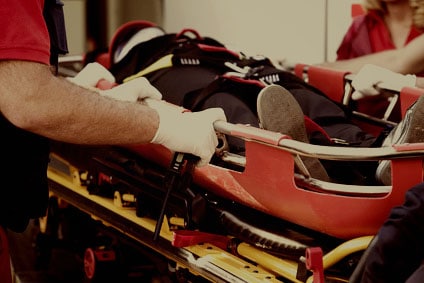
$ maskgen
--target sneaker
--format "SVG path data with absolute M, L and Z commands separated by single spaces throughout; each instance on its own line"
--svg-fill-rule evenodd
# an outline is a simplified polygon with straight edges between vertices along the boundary
M 420 96 L 416 102 L 408 109 L 404 118 L 390 133 L 383 142 L 382 146 L 390 146 L 394 144 L 413 143 L 420 142 L 424 142 L 424 96 Z M 391 185 L 391 164 L 390 160 L 382 160 L 379 164 L 376 171 L 376 180 L 381 183 L 385 185 Z
M 262 89 L 259 94 L 257 100 L 257 109 L 260 127 L 267 130 L 285 134 L 298 141 L 309 143 L 309 141 L 304 122 L 304 115 L 300 106 L 290 92 L 281 86 L 279 85 L 269 85 Z M 307 157 L 302 156 L 301 158 L 310 175 L 314 178 L 325 181 L 329 181 L 329 177 L 321 163 L 317 158 Z

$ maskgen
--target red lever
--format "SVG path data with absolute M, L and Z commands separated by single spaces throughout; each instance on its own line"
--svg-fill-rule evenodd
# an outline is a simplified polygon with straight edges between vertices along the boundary
M 201 243 L 209 243 L 214 245 L 224 250 L 227 250 L 230 239 L 226 236 L 208 233 L 196 231 L 186 230 L 177 230 L 173 232 L 173 236 L 172 245 L 176 247 L 183 247 L 195 245 Z
M 313 272 L 313 283 L 324 283 L 323 259 L 323 253 L 321 248 L 319 247 L 312 247 L 306 249 L 306 267 Z

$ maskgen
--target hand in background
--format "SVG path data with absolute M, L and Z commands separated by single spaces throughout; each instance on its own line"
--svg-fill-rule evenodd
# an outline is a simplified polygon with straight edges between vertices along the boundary
M 68 78 L 68 80 L 82 87 L 90 89 L 99 93 L 100 95 L 112 98 L 116 100 L 134 102 L 146 98 L 162 99 L 161 93 L 154 87 L 150 83 L 146 78 L 140 77 L 123 84 L 116 85 L 114 76 L 104 67 L 100 64 L 95 62 L 87 64 L 75 77 Z
M 381 93 L 378 89 L 379 84 L 385 88 L 392 90 L 399 91 L 404 87 L 408 86 L 410 87 L 414 87 L 416 83 L 416 75 L 405 75 L 391 71 L 387 69 L 375 65 L 365 64 L 355 76 L 352 82 L 352 86 L 356 89 L 352 95 L 352 100 L 358 100 L 366 97 L 379 95 Z

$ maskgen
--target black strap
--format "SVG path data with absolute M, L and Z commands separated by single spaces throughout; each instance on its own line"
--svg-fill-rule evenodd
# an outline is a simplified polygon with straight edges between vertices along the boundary
M 50 64 L 56 67 L 56 72 L 58 65 L 58 56 L 63 55 L 68 53 L 68 49 L 64 17 L 63 8 L 63 2 L 59 0 L 46 0 L 45 3 L 43 13 L 46 24 L 49 32 L 50 40 Z
M 193 111 L 197 111 L 202 110 L 202 107 L 205 100 L 215 93 L 220 92 L 227 92 L 239 96 L 243 96 L 243 100 L 248 104 L 252 111 L 256 112 L 256 96 L 264 85 L 260 81 L 254 80 L 247 80 L 242 78 L 236 77 L 230 77 L 225 75 L 223 76 L 219 76 L 206 87 L 202 89 L 197 90 L 187 93 L 184 97 L 183 105 L 184 107 Z

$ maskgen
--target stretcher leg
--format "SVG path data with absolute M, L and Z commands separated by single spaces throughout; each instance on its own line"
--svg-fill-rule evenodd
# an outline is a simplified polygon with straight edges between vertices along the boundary
M 319 247 L 311 247 L 306 250 L 306 267 L 313 272 L 313 282 L 316 283 L 325 283 L 324 278 L 323 257 L 322 259 L 323 254 L 322 249 Z
M 165 181 L 166 191 L 165 197 L 163 201 L 159 216 L 156 225 L 153 237 L 154 242 L 158 239 L 162 225 L 166 210 L 169 196 L 170 196 L 171 191 L 175 186 L 177 189 L 181 186 L 188 186 L 191 181 L 192 172 L 194 169 L 195 162 L 199 159 L 197 157 L 187 154 L 176 152 L 174 155 L 169 171 L 167 181 Z M 184 172 L 184 169 L 188 171 Z M 179 189 L 184 189 L 183 187 Z

